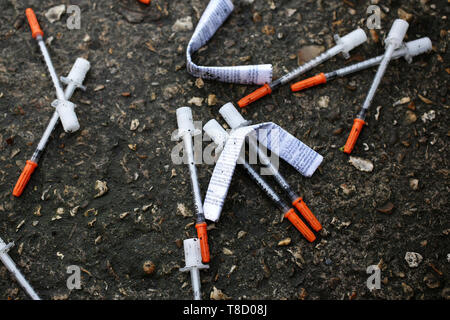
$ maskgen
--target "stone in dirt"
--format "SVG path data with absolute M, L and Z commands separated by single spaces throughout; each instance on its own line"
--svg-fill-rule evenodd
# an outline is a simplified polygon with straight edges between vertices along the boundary
M 373 163 L 370 161 L 362 158 L 350 156 L 349 162 L 356 168 L 361 171 L 368 172 L 372 172 L 374 167 Z
M 63 15 L 66 10 L 66 6 L 63 4 L 51 8 L 45 13 L 45 17 L 49 20 L 50 23 L 53 23 L 60 20 L 62 15 Z
M 97 180 L 95 184 L 95 189 L 97 192 L 97 194 L 93 197 L 96 198 L 103 196 L 108 190 L 107 183 L 103 181 Z
M 172 31 L 174 32 L 178 32 L 187 31 L 193 30 L 193 24 L 192 19 L 190 16 L 186 16 L 188 17 L 181 18 L 176 21 L 172 27 Z
M 406 262 L 407 262 L 409 267 L 411 268 L 415 268 L 419 266 L 419 265 L 423 259 L 423 258 L 419 253 L 413 252 L 406 252 L 405 257 Z

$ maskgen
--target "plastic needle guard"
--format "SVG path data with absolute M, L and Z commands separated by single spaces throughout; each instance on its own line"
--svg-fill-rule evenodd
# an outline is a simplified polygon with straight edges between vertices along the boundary
M 137 0 L 140 2 L 144 4 L 148 4 L 146 5 L 150 4 L 151 0 Z
M 208 263 L 210 260 L 210 255 L 208 242 L 207 233 L 207 227 L 206 222 L 202 222 L 204 223 L 197 223 L 195 226 L 197 230 L 198 240 L 199 238 L 200 244 L 201 254 L 203 263 Z
M 30 179 L 32 174 L 38 165 L 38 164 L 32 161 L 28 160 L 27 160 L 24 168 L 17 182 L 13 191 L 13 195 L 17 197 L 19 197 L 22 193 Z
M 44 34 L 39 24 L 35 14 L 33 10 L 31 8 L 27 8 L 26 10 L 26 14 L 29 25 L 32 33 L 32 36 L 35 40 L 38 35 L 40 35 L 42 38 Z
M 238 105 L 242 108 L 245 107 L 251 103 L 267 95 L 272 93 L 272 90 L 269 84 L 265 84 L 265 85 L 256 90 L 238 101 Z
M 354 123 L 352 129 L 344 147 L 344 152 L 348 154 L 350 154 L 352 151 L 355 145 L 359 135 L 362 130 L 362 128 L 365 123 L 365 121 L 361 119 L 357 118 L 355 120 L 354 118 Z
M 303 200 L 302 197 L 300 197 L 291 203 L 297 208 L 304 218 L 305 218 L 315 231 L 320 231 L 323 227 Z
M 291 90 L 295 92 L 296 91 L 300 91 L 317 85 L 326 83 L 328 81 L 327 80 L 324 73 L 320 73 L 320 74 L 298 82 L 291 85 Z
M 302 234 L 309 242 L 313 242 L 316 238 L 314 234 L 312 232 L 305 224 L 297 215 L 294 210 L 295 209 L 290 209 L 289 211 L 285 213 L 284 217 L 288 219 Z

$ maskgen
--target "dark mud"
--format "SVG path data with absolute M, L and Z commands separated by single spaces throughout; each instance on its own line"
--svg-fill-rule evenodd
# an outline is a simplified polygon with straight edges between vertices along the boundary
M 52 25 L 43 15 L 50 7 L 69 1 L 4 1 L 0 6 L 0 237 L 16 243 L 10 254 L 39 294 L 46 299 L 191 299 L 189 275 L 177 270 L 184 265 L 180 240 L 196 236 L 192 217 L 183 217 L 177 208 L 182 203 L 192 214 L 193 206 L 187 166 L 173 165 L 169 154 L 176 143 L 169 138 L 176 127 L 175 110 L 196 96 L 204 99 L 201 107 L 192 105 L 195 120 L 221 119 L 217 109 L 228 101 L 235 102 L 257 87 L 205 81 L 200 89 L 185 69 L 185 49 L 193 31 L 171 31 L 176 20 L 190 15 L 195 26 L 208 1 L 154 1 L 149 8 L 134 1 L 70 1 L 82 8 L 81 30 L 67 30 L 67 14 Z M 433 43 L 433 52 L 416 58 L 409 66 L 403 59 L 391 63 L 374 100 L 364 130 L 352 155 L 372 161 L 375 169 L 369 173 L 356 170 L 341 151 L 355 115 L 363 101 L 376 70 L 368 70 L 295 95 L 287 86 L 247 108 L 244 115 L 255 122 L 274 121 L 323 155 L 325 161 L 311 179 L 304 178 L 283 162 L 280 169 L 325 226 L 315 243 L 310 244 L 286 221 L 280 223 L 280 212 L 239 168 L 235 174 L 221 219 L 209 232 L 212 259 L 209 270 L 202 272 L 203 298 L 208 299 L 215 286 L 233 299 L 449 299 L 449 244 L 448 193 L 449 188 L 448 37 L 449 5 L 444 1 L 387 1 L 382 3 L 382 28 L 363 45 L 351 52 L 353 62 L 383 53 L 382 40 L 401 9 L 411 15 L 408 40 L 429 36 Z M 251 5 L 235 0 L 236 9 L 203 51 L 194 56 L 199 65 L 274 64 L 274 78 L 297 66 L 297 52 L 306 45 L 331 46 L 333 33 L 344 34 L 359 26 L 367 30 L 365 22 L 368 1 L 277 1 L 273 10 L 269 0 L 255 0 Z M 10 194 L 25 162 L 32 154 L 53 111 L 54 90 L 38 48 L 24 19 L 25 8 L 34 7 L 47 38 L 53 37 L 49 49 L 58 74 L 66 75 L 77 56 L 89 59 L 92 66 L 85 83 L 88 91 L 73 94 L 82 129 L 74 134 L 66 134 L 59 124 L 23 196 L 16 199 Z M 0 299 L 28 299 L 24 292 L 0 265 Z M 69 291 L 66 286 L 68 265 L 82 266 L 82 289 Z M 370 292 L 366 286 L 368 265 L 381 266 L 381 289 Z M 340 55 L 307 74 L 333 70 L 347 63 Z M 198 165 L 201 189 L 206 192 L 213 165 Z M 424 258 L 417 268 L 410 268 L 404 258 L 408 251 L 420 253 Z M 96 180 L 107 182 L 107 194 L 94 199 Z M 157 266 L 154 274 L 146 275 L 142 266 L 149 259 Z M 207 106 L 208 95 L 216 95 L 217 105 Z M 290 236 L 291 245 L 280 247 L 278 242 Z M 431 121 L 421 119 L 433 109 L 435 116 Z M 134 119 L 140 121 L 136 131 L 129 130 Z M 411 101 L 393 106 L 395 102 L 407 97 Z M 247 233 L 239 239 L 237 235 L 241 230 Z M 418 179 L 418 189 L 411 186 Z

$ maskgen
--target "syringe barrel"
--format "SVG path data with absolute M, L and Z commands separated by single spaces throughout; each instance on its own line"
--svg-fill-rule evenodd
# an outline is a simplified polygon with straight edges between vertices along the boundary
M 276 81 L 280 83 L 280 84 L 284 84 L 292 80 L 302 74 L 310 70 L 316 66 L 338 54 L 342 52 L 344 56 L 348 56 L 348 52 L 366 41 L 367 37 L 364 31 L 360 28 L 359 28 L 341 38 L 336 35 L 335 37 L 336 41 L 336 45 L 313 59 L 307 62 L 298 68 L 290 72 Z
M 191 268 L 190 272 L 192 288 L 194 299 L 195 300 L 201 300 L 201 288 L 200 273 L 198 268 Z
M 201 193 L 198 181 L 198 177 L 194 159 L 192 139 L 191 134 L 185 133 L 183 137 L 185 150 L 186 154 L 190 173 L 191 183 L 194 200 L 195 211 L 197 216 L 198 222 L 204 221 L 204 217 L 203 206 L 201 197 Z
M 4 242 L 0 238 L 0 259 L 7 269 L 11 272 L 14 277 L 33 300 L 40 300 L 40 298 L 25 278 L 19 270 L 4 248 L 6 246 Z
M 383 58 L 383 55 L 379 55 L 381 56 L 374 57 L 370 59 L 351 65 L 350 66 L 339 69 L 333 72 L 337 77 L 343 77 L 347 75 L 375 66 L 379 64 Z M 327 80 L 329 80 L 328 75 L 327 73 Z
M 184 145 L 184 150 L 186 154 L 189 169 L 194 200 L 195 209 L 197 217 L 198 222 L 204 221 L 204 215 L 202 202 L 200 188 L 198 182 L 198 178 L 194 160 L 194 152 L 193 147 L 192 136 L 196 134 L 196 131 L 194 126 L 192 112 L 191 108 L 187 107 L 181 107 L 176 110 L 177 119 L 179 134 L 183 139 Z
M 428 37 L 424 37 L 419 39 L 407 42 L 393 53 L 390 60 L 398 59 L 403 57 L 408 60 L 411 58 L 429 51 L 432 47 L 431 41 Z M 326 74 L 327 80 L 331 80 L 335 77 L 341 77 L 378 65 L 383 60 L 384 54 L 343 68 L 342 68 Z
M 276 81 L 281 85 L 283 85 L 289 82 L 294 79 L 300 75 L 305 73 L 310 70 L 316 66 L 329 59 L 333 56 L 339 53 L 340 51 L 333 49 L 338 47 L 339 46 L 335 46 L 309 61 L 278 79 Z
M 382 60 L 379 66 L 376 74 L 370 88 L 358 117 L 360 119 L 364 120 L 367 111 L 371 104 L 373 98 L 378 87 L 390 61 L 395 48 L 392 46 L 388 46 L 386 50 Z
M 61 86 L 55 70 L 51 60 L 50 55 L 47 49 L 44 41 L 42 37 L 41 36 L 37 36 L 36 40 L 37 40 L 48 69 L 49 72 L 56 90 L 56 95 L 58 99 L 63 100 L 65 99 L 63 90 Z
M 287 192 L 291 200 L 298 198 L 297 194 L 293 191 L 291 187 L 284 177 L 280 174 L 278 169 L 273 165 L 268 156 L 264 153 L 255 140 L 249 137 L 247 140 L 249 147 L 250 152 L 257 152 L 258 157 L 261 162 L 270 172 L 273 176 L 276 181 L 282 188 L 286 192 Z
M 244 159 L 240 159 L 243 165 L 247 172 L 254 181 L 266 194 L 283 212 L 287 212 L 290 208 L 286 204 L 276 193 L 261 176 L 257 173 L 255 169 L 248 164 Z

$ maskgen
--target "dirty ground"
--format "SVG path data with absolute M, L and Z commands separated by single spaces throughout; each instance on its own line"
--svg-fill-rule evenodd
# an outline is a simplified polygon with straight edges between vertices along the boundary
M 195 236 L 192 198 L 187 166 L 172 164 L 170 153 L 177 142 L 170 139 L 176 127 L 175 108 L 200 100 L 199 105 L 191 105 L 195 120 L 221 119 L 217 109 L 228 101 L 236 102 L 257 87 L 196 80 L 185 70 L 185 50 L 193 30 L 188 26 L 172 29 L 177 20 L 191 16 L 194 28 L 208 0 L 171 1 L 155 0 L 148 7 L 133 0 L 107 1 L 79 0 L 66 1 L 4 0 L 0 5 L 0 236 L 17 244 L 9 253 L 43 299 L 192 299 L 189 274 L 177 271 L 184 266 L 183 239 Z M 203 297 L 209 299 L 214 287 L 233 299 L 446 299 L 450 298 L 450 254 L 448 207 L 449 174 L 448 29 L 449 6 L 446 1 L 379 1 L 382 29 L 369 33 L 366 24 L 368 1 L 234 0 L 235 10 L 205 48 L 193 57 L 199 65 L 221 66 L 245 64 L 273 63 L 275 79 L 298 65 L 303 47 L 312 46 L 321 51 L 333 45 L 332 34 L 344 35 L 360 25 L 367 33 L 369 41 L 351 52 L 352 63 L 383 53 L 382 42 L 394 19 L 400 16 L 410 21 L 407 40 L 428 36 L 433 42 L 433 52 L 415 58 L 411 65 L 400 59 L 390 64 L 374 100 L 365 127 L 352 155 L 372 162 L 373 172 L 361 172 L 348 162 L 349 156 L 340 151 L 377 69 L 370 69 L 294 95 L 287 86 L 244 109 L 244 116 L 256 122 L 274 121 L 323 155 L 325 161 L 311 179 L 304 178 L 283 162 L 281 170 L 325 226 L 315 243 L 309 243 L 286 221 L 280 222 L 280 212 L 241 170 L 237 168 L 220 221 L 210 225 L 209 238 L 212 259 L 209 270 L 201 272 Z M 53 112 L 54 89 L 35 41 L 31 37 L 24 15 L 26 7 L 33 7 L 41 24 L 58 75 L 66 75 L 77 57 L 87 58 L 93 65 L 86 79 L 87 92 L 76 91 L 71 101 L 77 104 L 81 130 L 67 135 L 59 124 L 23 196 L 14 199 L 11 191 L 27 159 L 31 156 Z M 44 14 L 51 8 L 64 3 L 81 7 L 81 30 L 67 29 L 67 12 L 51 24 Z M 4 267 L 0 266 L 0 299 L 29 299 Z M 381 270 L 381 289 L 370 292 L 366 286 L 367 266 L 378 265 Z M 66 285 L 68 265 L 82 267 L 81 290 L 69 290 Z M 329 71 L 350 63 L 339 55 L 303 76 Z M 214 166 L 197 165 L 203 196 Z M 413 269 L 404 258 L 407 252 L 418 252 L 424 259 Z M 106 184 L 108 191 L 97 198 L 96 180 Z M 286 247 L 277 244 L 288 237 L 292 240 Z M 148 260 L 155 265 L 147 275 Z

